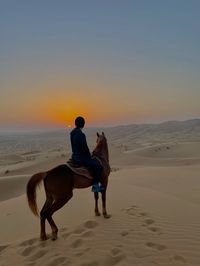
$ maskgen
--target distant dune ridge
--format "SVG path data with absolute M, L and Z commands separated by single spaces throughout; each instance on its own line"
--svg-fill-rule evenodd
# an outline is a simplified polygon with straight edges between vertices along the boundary
M 192 119 L 194 120 L 181 121 L 183 122 L 177 121 L 170 121 L 158 124 L 137 124 L 121 126 L 113 127 L 108 129 L 108 133 L 114 138 L 118 138 L 120 137 L 126 139 L 131 138 L 137 140 L 143 139 L 144 140 L 157 141 L 161 140 L 164 141 L 170 139 L 176 138 L 177 141 L 192 141 L 196 140 L 199 141 L 200 137 L 200 119 Z
M 177 141 L 199 141 L 200 137 L 200 119 L 193 119 L 180 122 L 181 121 L 170 121 L 158 124 L 136 124 L 112 127 L 102 128 L 85 128 L 84 130 L 87 135 L 89 144 L 92 146 L 94 145 L 96 135 L 96 131 L 101 130 L 106 132 L 110 144 L 114 143 L 120 143 L 129 141 L 133 142 L 129 144 L 137 145 L 137 142 L 143 142 L 143 145 L 153 142 L 157 142 L 161 141 L 163 142 L 174 139 Z M 64 150 L 69 149 L 69 133 L 72 129 L 66 128 L 66 129 L 50 131 L 43 131 L 25 133 L 17 133 L 16 135 L 11 133 L 7 135 L 0 131 L 0 154 L 13 154 L 13 150 L 18 153 L 38 153 L 38 152 L 56 149 L 57 150 L 61 149 Z M 51 142 L 51 147 L 48 146 Z
M 102 266 L 134 266 L 200 266 L 200 177 L 200 118 L 181 122 L 177 121 L 171 121 L 158 124 L 137 124 L 103 128 L 86 128 L 85 130 L 91 151 L 95 144 L 97 131 L 105 131 L 108 141 L 112 171 L 110 175 L 107 199 L 107 206 L 112 218 L 108 220 L 94 216 L 94 200 L 90 189 L 74 190 L 74 197 L 70 202 L 55 214 L 55 220 L 60 230 L 57 241 L 53 242 L 49 239 L 45 242 L 39 242 L 39 219 L 33 216 L 28 206 L 25 194 L 26 184 L 31 175 L 37 172 L 44 171 L 63 163 L 70 157 L 71 153 L 69 138 L 70 129 L 47 132 L 37 132 L 26 134 L 8 135 L 0 134 L 0 210 L 1 216 L 0 237 L 0 266 L 18 265 L 22 266 L 53 265 Z M 43 187 L 37 191 L 39 209 L 43 205 L 44 199 Z M 47 228 L 49 234 L 51 229 Z

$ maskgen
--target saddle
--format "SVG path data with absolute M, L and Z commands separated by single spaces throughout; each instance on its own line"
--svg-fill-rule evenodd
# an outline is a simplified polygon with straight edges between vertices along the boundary
M 71 159 L 69 159 L 66 163 L 67 167 L 71 169 L 74 173 L 82 176 L 91 180 L 93 180 L 93 177 L 91 173 L 87 168 L 76 163 Z

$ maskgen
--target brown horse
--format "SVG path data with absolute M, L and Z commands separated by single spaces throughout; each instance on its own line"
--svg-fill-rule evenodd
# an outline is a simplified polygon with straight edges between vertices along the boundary
M 46 201 L 40 213 L 41 232 L 40 237 L 42 241 L 47 239 L 45 228 L 45 220 L 47 219 L 51 227 L 52 231 L 52 240 L 55 240 L 57 237 L 58 229 L 52 217 L 54 213 L 65 205 L 72 197 L 74 188 L 86 188 L 92 186 L 92 180 L 86 178 L 73 172 L 68 166 L 64 164 L 56 167 L 46 172 L 36 174 L 32 176 L 28 182 L 27 187 L 27 193 L 28 203 L 30 208 L 35 215 L 38 216 L 38 211 L 36 201 L 36 188 L 41 181 L 43 180 L 46 196 Z M 107 142 L 106 137 L 102 131 L 102 135 L 97 133 L 97 143 L 95 148 L 91 154 L 98 159 L 102 163 L 103 169 L 102 175 L 100 181 L 105 188 L 105 190 L 101 191 L 102 197 L 102 213 L 105 218 L 110 218 L 110 215 L 107 214 L 106 207 L 106 190 L 108 182 L 108 177 L 110 173 L 109 158 Z M 98 192 L 94 192 L 95 202 L 95 216 L 100 216 L 101 215 L 98 208 L 98 199 L 99 197 Z

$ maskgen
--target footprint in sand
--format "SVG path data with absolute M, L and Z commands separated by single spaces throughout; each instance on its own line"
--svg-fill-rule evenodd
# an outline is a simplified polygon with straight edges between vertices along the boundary
M 144 217 L 148 217 L 148 213 L 144 212 L 141 211 L 140 208 L 135 205 L 134 205 L 130 207 L 125 209 L 125 210 L 129 215 L 133 216 L 137 215 L 135 216 Z
M 0 253 L 8 247 L 10 245 L 2 245 L 4 246 L 0 246 Z
M 153 232 L 158 233 L 160 232 L 160 229 L 156 227 L 148 227 L 147 229 Z
M 85 254 L 87 253 L 85 252 L 89 252 L 87 251 L 91 250 L 91 248 L 87 248 L 85 249 L 78 251 L 80 252 L 74 253 L 76 254 L 74 255 L 79 257 Z
M 25 248 L 21 254 L 21 255 L 25 257 L 30 255 L 35 249 L 35 247 L 33 246 L 31 247 L 29 247 Z
M 40 242 L 39 246 L 43 248 L 48 246 L 48 243 L 43 241 L 41 242 Z
M 125 210 L 128 214 L 134 216 L 132 215 L 136 215 L 136 214 L 138 207 L 134 205 L 130 207 L 125 209 Z
M 154 220 L 152 219 L 146 219 L 145 222 L 146 225 L 152 225 L 154 222 Z
M 183 257 L 179 255 L 175 255 L 174 258 L 175 261 L 179 261 L 180 262 L 185 263 L 186 261 Z
M 115 250 L 114 253 L 112 249 L 110 256 L 109 254 L 105 259 L 104 264 L 106 266 L 110 266 L 118 264 L 120 262 L 126 258 L 126 256 L 121 250 L 116 252 Z M 117 254 L 112 254 L 115 253 Z
M 130 233 L 127 231 L 123 231 L 119 234 L 121 234 L 121 236 L 126 236 Z
M 76 248 L 80 247 L 83 243 L 83 240 L 82 239 L 78 239 L 74 241 L 73 241 L 71 245 L 72 248 Z
M 161 233 L 160 230 L 160 228 L 158 228 L 155 226 L 155 222 L 154 220 L 150 218 L 149 214 L 147 212 L 143 212 L 136 206 L 134 205 L 129 208 L 125 209 L 124 210 L 130 215 L 136 215 L 138 217 L 142 218 L 143 222 L 142 220 L 141 226 L 145 227 L 150 231 L 154 233 Z M 124 232 L 121 233 L 122 236 L 126 236 L 127 234 Z
M 147 242 L 146 245 L 147 246 L 150 248 L 157 249 L 155 250 L 161 251 L 165 250 L 167 247 L 161 244 L 159 244 L 151 242 Z
M 68 264 L 69 266 L 70 260 L 68 258 L 64 257 L 58 257 L 53 259 L 46 265 L 49 266 L 62 265 L 60 264 L 64 265 L 65 264 L 62 264 L 64 261 L 66 266 Z
M 81 233 L 81 237 L 85 238 L 89 238 L 93 236 L 94 234 L 92 231 L 88 230 L 89 231 L 85 231 L 82 235 Z
M 46 250 L 41 250 L 35 253 L 35 254 L 30 257 L 30 260 L 36 261 L 37 260 L 44 256 L 47 252 Z
M 157 227 L 152 225 L 156 224 L 155 223 L 155 221 L 153 219 L 149 218 L 147 219 L 146 219 L 142 225 L 142 226 L 147 227 L 148 230 L 155 233 L 160 233 L 160 229 Z
M 81 228 L 78 228 L 71 232 L 74 234 L 80 234 L 85 231 L 85 229 L 80 227 Z
M 142 212 L 138 214 L 143 217 L 147 217 L 148 215 L 149 214 L 145 212 Z
M 111 249 L 111 253 L 113 256 L 117 256 L 117 255 L 122 253 L 120 248 L 116 247 Z
M 23 247 L 28 246 L 30 246 L 34 244 L 34 243 L 38 241 L 35 237 L 34 239 L 31 239 L 23 241 L 19 246 Z
M 89 220 L 85 222 L 84 225 L 85 228 L 90 229 L 94 228 L 98 226 L 98 223 L 97 222 L 92 220 Z

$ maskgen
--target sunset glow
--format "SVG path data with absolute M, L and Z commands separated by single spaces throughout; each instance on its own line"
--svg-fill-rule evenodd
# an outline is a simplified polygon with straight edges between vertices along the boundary
M 152 1 L 129 1 L 125 3 L 116 3 L 113 10 L 113 2 L 92 3 L 88 1 L 80 2 L 79 11 L 75 4 L 66 2 L 49 4 L 47 12 L 46 4 L 33 1 L 28 3 L 14 2 L 10 5 L 5 0 L 0 9 L 0 21 L 2 28 L 0 54 L 1 61 L 0 70 L 0 122 L 3 128 L 17 125 L 21 127 L 40 126 L 65 127 L 70 124 L 73 128 L 75 116 L 81 115 L 86 118 L 88 126 L 101 125 L 111 125 L 150 122 L 158 122 L 168 120 L 198 118 L 200 114 L 199 97 L 200 99 L 199 78 L 200 60 L 199 47 L 200 43 L 199 26 L 199 13 L 200 3 L 192 1 L 184 4 L 175 6 L 172 0 L 166 2 Z

